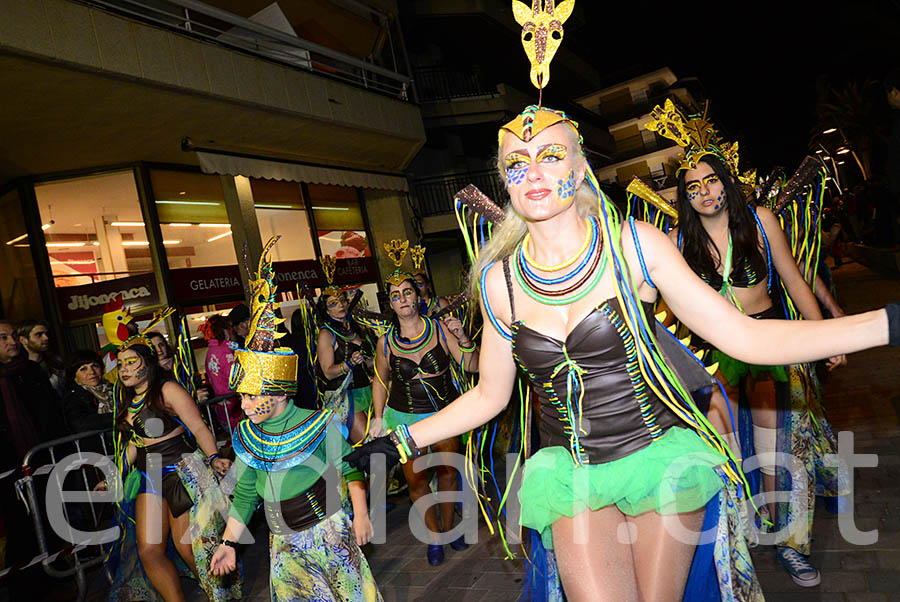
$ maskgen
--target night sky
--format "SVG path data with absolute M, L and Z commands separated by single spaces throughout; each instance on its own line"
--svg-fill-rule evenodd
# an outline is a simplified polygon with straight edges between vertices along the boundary
M 868 76 L 878 81 L 870 89 L 879 111 L 887 111 L 880 80 L 891 69 L 900 68 L 900 0 L 833 2 L 783 2 L 655 3 L 618 3 L 596 0 L 578 0 L 589 25 L 567 32 L 564 42 L 584 57 L 589 57 L 603 75 L 642 68 L 646 71 L 668 65 L 680 77 L 697 76 L 706 89 L 712 108 L 727 134 L 740 140 L 743 160 L 763 171 L 780 164 L 793 170 L 807 151 L 810 130 L 814 124 L 817 80 L 840 86 L 851 80 L 864 81 Z M 692 14 L 685 9 L 689 6 L 697 7 Z

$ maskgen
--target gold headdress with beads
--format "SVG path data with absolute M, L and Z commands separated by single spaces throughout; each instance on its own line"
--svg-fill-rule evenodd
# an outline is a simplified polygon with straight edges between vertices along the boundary
M 322 289 L 322 297 L 333 296 L 339 296 L 344 291 L 339 287 L 335 286 L 333 283 L 336 266 L 336 260 L 334 256 L 328 255 L 324 255 L 319 260 L 322 268 L 326 283 L 326 287 Z
M 745 186 L 755 186 L 756 173 L 754 169 L 742 175 L 739 168 L 739 142 L 726 142 L 719 136 L 718 131 L 708 117 L 708 102 L 704 105 L 704 113 L 687 117 L 675 106 L 671 99 L 667 99 L 662 107 L 657 105 L 650 114 L 652 119 L 645 124 L 645 128 L 673 141 L 684 149 L 681 163 L 675 173 L 690 169 L 695 169 L 704 156 L 714 156 L 723 162 L 733 176 Z
M 386 283 L 391 285 L 398 286 L 406 279 L 413 279 L 413 275 L 401 268 L 404 258 L 409 250 L 409 240 L 393 239 L 388 243 L 384 243 L 384 247 L 389 257 L 395 266 L 394 272 L 386 279 Z
M 298 357 L 290 348 L 278 346 L 278 340 L 287 333 L 278 332 L 278 326 L 285 321 L 274 313 L 277 308 L 275 275 L 269 253 L 281 236 L 274 236 L 266 244 L 260 258 L 258 272 L 250 282 L 251 296 L 251 315 L 249 332 L 246 338 L 248 348 L 235 351 L 235 359 L 230 377 L 229 387 L 236 392 L 254 395 L 294 395 L 297 390 Z
M 411 247 L 409 251 L 413 264 L 414 270 L 414 274 L 425 274 L 425 271 L 423 267 L 424 259 L 426 248 L 419 244 Z

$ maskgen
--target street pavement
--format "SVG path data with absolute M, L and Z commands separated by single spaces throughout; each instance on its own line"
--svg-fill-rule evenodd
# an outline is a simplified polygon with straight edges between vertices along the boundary
M 821 507 L 816 512 L 813 530 L 812 561 L 822 572 L 822 584 L 813 588 L 797 587 L 775 561 L 772 548 L 761 546 L 753 550 L 754 564 L 769 602 L 900 602 L 900 349 L 881 348 L 851 355 L 848 365 L 830 374 L 825 390 L 824 403 L 834 432 L 853 431 L 856 453 L 878 454 L 878 467 L 854 470 L 854 522 L 861 531 L 878 530 L 877 542 L 862 547 L 851 544 L 840 535 L 837 518 Z M 521 548 L 515 560 L 508 560 L 497 536 L 491 537 L 483 527 L 478 542 L 460 553 L 445 545 L 446 561 L 434 568 L 425 560 L 425 546 L 414 538 L 407 523 L 408 502 L 400 495 L 392 499 L 398 506 L 387 514 L 387 543 L 366 546 L 365 551 L 376 579 L 387 602 L 423 601 L 435 602 L 516 601 L 522 584 L 523 566 Z M 834 271 L 839 301 L 848 313 L 856 313 L 884 306 L 888 302 L 900 299 L 900 280 L 874 272 L 853 262 Z M 245 550 L 245 600 L 268 601 L 268 552 L 263 531 L 258 529 L 257 544 Z M 206 600 L 194 583 L 184 581 L 190 602 Z

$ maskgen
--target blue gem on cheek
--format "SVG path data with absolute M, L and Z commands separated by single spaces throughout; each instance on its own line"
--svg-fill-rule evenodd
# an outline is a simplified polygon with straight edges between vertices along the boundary
M 527 169 L 523 168 L 514 169 L 510 168 L 511 169 L 507 169 L 507 179 L 509 185 L 516 185 L 521 184 L 525 177 Z

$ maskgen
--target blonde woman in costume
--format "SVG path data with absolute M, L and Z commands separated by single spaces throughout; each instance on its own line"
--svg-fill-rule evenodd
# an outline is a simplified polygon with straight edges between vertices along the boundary
M 648 224 L 620 225 L 613 207 L 601 192 L 584 156 L 576 124 L 561 113 L 533 106 L 500 130 L 500 169 L 511 199 L 504 222 L 481 252 L 470 278 L 480 294 L 485 326 L 481 349 L 479 383 L 437 414 L 363 446 L 349 458 L 365 468 L 371 453 L 382 452 L 395 460 L 487 423 L 509 403 L 518 366 L 528 374 L 540 395 L 542 448 L 526 464 L 521 491 L 522 524 L 542 532 L 544 542 L 555 549 L 563 585 L 569 601 L 672 601 L 682 599 L 706 505 L 724 485 L 715 471 L 727 462 L 717 446 L 707 444 L 708 428 L 691 428 L 695 415 L 670 400 L 661 377 L 652 382 L 646 375 L 655 344 L 641 324 L 660 292 L 676 316 L 701 336 L 734 357 L 750 363 L 811 361 L 889 343 L 900 343 L 900 307 L 818 322 L 755 321 L 740 312 L 693 273 L 669 238 Z M 740 599 L 761 598 L 756 580 L 750 580 Z

